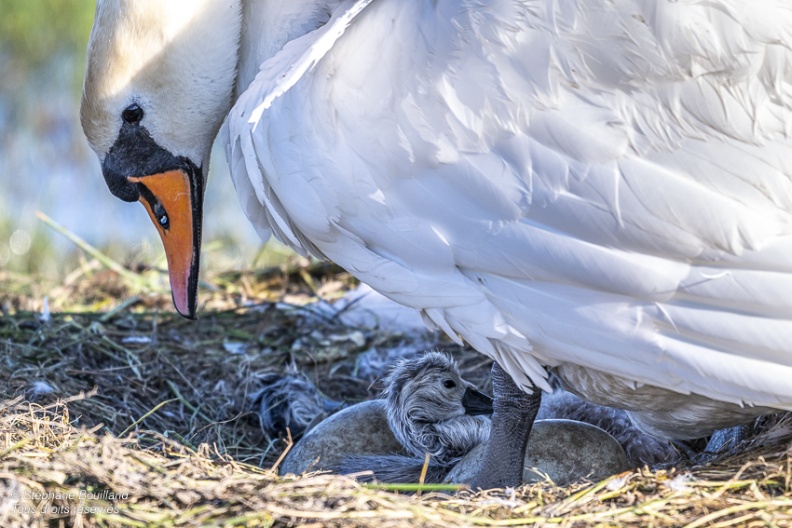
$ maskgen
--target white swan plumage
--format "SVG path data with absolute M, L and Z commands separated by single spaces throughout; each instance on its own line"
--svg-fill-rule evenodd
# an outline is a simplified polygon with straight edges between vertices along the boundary
M 792 410 L 792 98 L 792 6 L 781 0 L 588 1 L 564 0 L 300 0 L 283 5 L 273 0 L 228 1 L 240 9 L 241 37 L 232 108 L 205 108 L 210 121 L 227 119 L 219 134 L 243 209 L 263 238 L 273 234 L 299 251 L 331 259 L 392 300 L 421 311 L 426 321 L 498 361 L 521 386 L 549 389 L 545 368 L 552 368 L 569 389 L 591 400 L 630 409 L 636 421 L 658 436 L 692 438 L 775 409 Z M 83 126 L 102 160 L 107 160 L 109 140 L 117 133 L 127 98 L 107 112 L 114 120 L 96 118 L 96 74 L 87 76 Z M 207 156 L 214 134 L 210 125 L 200 135 L 196 164 Z M 152 139 L 179 157 L 181 142 L 151 134 Z M 95 27 L 90 54 L 103 47 L 109 30 Z M 113 11 L 115 2 L 100 0 L 98 10 Z

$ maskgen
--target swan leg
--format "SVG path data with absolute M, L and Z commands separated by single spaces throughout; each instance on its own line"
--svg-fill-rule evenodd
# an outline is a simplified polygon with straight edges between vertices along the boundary
M 541 390 L 536 389 L 530 394 L 526 393 L 515 384 L 509 375 L 495 362 L 492 369 L 493 407 L 491 432 L 482 464 L 471 484 L 472 489 L 486 489 L 518 486 L 522 481 L 524 461 L 528 438 L 541 403 Z

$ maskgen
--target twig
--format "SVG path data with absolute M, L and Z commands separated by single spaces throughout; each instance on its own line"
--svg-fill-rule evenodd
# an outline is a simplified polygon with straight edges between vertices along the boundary
M 103 323 L 111 320 L 117 315 L 128 308 L 139 302 L 140 298 L 137 296 L 133 296 L 123 300 L 119 305 L 114 308 L 100 317 L 99 321 Z
M 421 472 L 419 478 L 419 485 L 424 485 L 428 469 L 430 458 L 430 453 L 426 452 L 425 457 Z M 419 490 L 417 493 L 418 496 L 420 496 L 421 491 Z
M 173 402 L 180 401 L 178 398 L 174 398 L 162 402 L 157 405 L 134 422 L 128 427 L 118 435 L 120 439 L 125 436 L 130 430 L 139 424 L 148 417 L 155 413 L 158 410 L 165 405 Z
M 285 448 L 271 468 L 271 471 L 277 474 L 277 469 L 291 449 L 293 447 L 294 443 L 292 438 L 291 433 L 289 428 L 286 429 L 287 437 L 287 444 Z
M 368 489 L 377 490 L 401 492 L 441 491 L 454 492 L 469 488 L 464 484 L 449 484 L 433 483 L 427 484 L 405 483 L 362 483 L 361 486 Z
M 26 437 L 21 440 L 1 451 L 0 452 L 0 459 L 1 459 L 12 452 L 24 446 L 32 441 L 32 437 Z
M 37 210 L 36 215 L 40 220 L 65 237 L 95 259 L 108 268 L 114 271 L 140 288 L 146 290 L 150 290 L 150 285 L 138 275 L 130 271 L 120 264 L 94 247 L 78 236 L 68 230 L 63 226 L 52 219 L 42 212 Z

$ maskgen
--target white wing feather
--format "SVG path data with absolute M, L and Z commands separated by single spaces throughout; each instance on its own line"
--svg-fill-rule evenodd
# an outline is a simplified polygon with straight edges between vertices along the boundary
M 256 81 L 258 94 L 259 104 L 250 114 L 250 122 L 255 124 L 259 121 L 263 112 L 269 108 L 274 100 L 289 89 L 331 49 L 336 40 L 342 36 L 348 26 L 372 0 L 347 0 L 337 7 L 331 19 L 319 29 L 305 36 L 289 42 L 275 60 L 271 60 L 264 64 Z
M 390 298 L 421 310 L 426 318 L 498 360 L 523 383 L 547 387 L 542 366 L 573 363 L 638 382 L 730 402 L 792 409 L 792 84 L 792 8 L 784 0 L 644 1 L 380 0 L 373 2 L 346 2 L 330 24 L 291 43 L 267 63 L 231 112 L 226 132 L 234 178 L 249 217 L 295 247 L 329 257 Z
M 319 257 L 320 251 L 293 229 L 287 215 L 263 175 L 266 170 L 260 164 L 252 143 L 255 139 L 246 128 L 245 123 L 252 123 L 254 129 L 263 112 L 269 108 L 275 99 L 287 91 L 326 54 L 352 21 L 373 0 L 345 0 L 339 4 L 329 21 L 317 30 L 287 43 L 281 52 L 261 65 L 260 71 L 251 85 L 239 99 L 226 120 L 218 136 L 225 149 L 235 187 L 243 210 L 265 241 L 274 230 L 276 237 L 304 255 L 309 248 Z M 253 110 L 248 109 L 252 105 L 256 105 Z

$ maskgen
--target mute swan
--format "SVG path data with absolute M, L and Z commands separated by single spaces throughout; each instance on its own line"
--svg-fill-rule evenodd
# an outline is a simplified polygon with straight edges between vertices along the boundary
M 408 452 L 421 459 L 421 465 L 426 452 L 430 453 L 433 462 L 448 466 L 455 463 L 475 446 L 488 439 L 490 425 L 488 415 L 492 414 L 492 401 L 461 377 L 456 363 L 452 357 L 440 352 L 428 352 L 419 357 L 399 360 L 384 379 L 388 422 L 396 437 Z M 611 435 L 625 450 L 630 467 L 667 463 L 676 459 L 676 452 L 669 443 L 660 442 L 636 429 L 623 411 L 596 405 L 581 400 L 569 393 L 557 388 L 554 392 L 543 399 L 536 418 L 543 420 L 572 420 L 597 426 Z
M 399 359 L 384 380 L 385 386 L 384 397 L 388 425 L 409 456 L 394 454 L 346 456 L 336 465 L 325 468 L 343 474 L 354 474 L 370 471 L 377 480 L 385 482 L 418 482 L 423 469 L 426 454 L 430 455 L 425 482 L 442 482 L 455 466 L 476 464 L 476 459 L 467 456 L 473 449 L 489 440 L 490 420 L 487 415 L 492 413 L 492 400 L 461 377 L 456 363 L 451 356 L 440 352 L 428 352 L 419 357 Z M 532 439 L 532 449 L 520 467 L 537 465 L 566 482 L 578 480 L 593 471 L 599 477 L 603 478 L 627 468 L 628 462 L 619 437 L 612 437 L 602 430 L 588 425 L 607 417 L 613 418 L 617 411 L 566 398 L 560 398 L 539 412 L 546 418 L 555 418 L 544 422 Z M 637 432 L 623 427 L 616 432 L 629 441 L 638 456 L 655 457 L 658 453 L 651 440 L 640 447 Z M 555 436 L 560 432 L 572 433 L 576 450 L 586 449 L 591 458 L 582 455 L 570 456 Z M 556 419 L 565 417 L 573 412 L 588 424 Z M 456 473 L 464 473 L 468 468 L 456 467 Z M 571 395 L 558 390 L 553 396 Z
M 549 389 L 546 369 L 552 370 L 566 388 L 588 400 L 630 410 L 633 421 L 660 438 L 695 438 L 779 409 L 792 409 L 792 78 L 792 9 L 785 1 L 557 0 L 295 0 L 288 2 L 269 0 L 99 0 L 90 42 L 81 113 L 82 127 L 100 160 L 109 189 L 122 200 L 143 202 L 164 241 L 176 310 L 188 317 L 195 315 L 204 180 L 214 137 L 224 146 L 242 208 L 264 239 L 273 233 L 299 251 L 335 261 L 388 298 L 419 310 L 428 322 L 495 359 L 496 389 L 513 398 Z M 521 416 L 504 407 L 503 442 L 531 424 L 534 404 Z M 495 453 L 491 462 L 509 466 L 512 457 Z
M 431 454 L 425 482 L 440 482 L 461 460 L 466 459 L 457 472 L 471 473 L 478 456 L 467 456 L 489 438 L 492 401 L 461 376 L 456 361 L 449 355 L 439 352 L 427 352 L 421 355 L 404 357 L 396 361 L 383 378 L 384 389 L 378 413 L 359 411 L 328 427 L 319 424 L 342 405 L 326 399 L 305 375 L 288 368 L 285 376 L 270 374 L 260 377 L 265 386 L 252 397 L 261 401 L 259 413 L 263 429 L 272 437 L 281 436 L 289 428 L 294 439 L 318 426 L 307 446 L 298 443 L 284 462 L 291 472 L 319 468 L 343 474 L 371 471 L 376 479 L 385 482 L 418 482 L 423 468 L 426 453 Z M 582 400 L 563 390 L 556 390 L 542 401 L 536 420 L 546 421 L 531 438 L 533 442 L 525 458 L 527 467 L 538 465 L 558 478 L 576 480 L 593 470 L 603 477 L 620 468 L 665 465 L 678 460 L 677 452 L 670 443 L 657 440 L 635 428 L 624 411 L 596 405 Z M 357 446 L 375 444 L 383 439 L 377 427 L 378 422 L 386 423 L 401 454 L 385 451 L 363 455 L 354 451 Z M 566 441 L 586 453 L 570 453 L 558 444 L 557 434 L 573 436 Z M 362 409 L 361 404 L 347 407 L 349 413 Z M 367 439 L 365 431 L 375 431 L 375 436 Z

